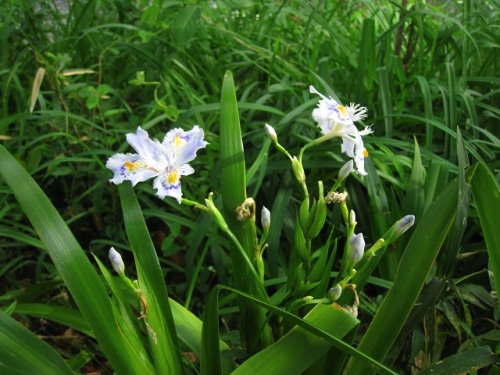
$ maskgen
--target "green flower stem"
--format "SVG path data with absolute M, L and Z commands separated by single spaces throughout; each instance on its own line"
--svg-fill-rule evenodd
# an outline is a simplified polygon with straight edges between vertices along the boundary
M 227 224 L 218 210 L 217 209 L 218 214 L 213 211 L 211 206 L 209 213 L 210 213 L 221 230 L 225 232 L 236 247 L 237 250 L 248 267 L 253 276 L 258 280 L 260 279 L 252 263 L 240 242 L 231 230 Z M 222 218 L 223 222 L 220 222 Z
M 165 105 L 158 97 L 158 90 L 160 86 L 160 83 L 159 83 L 155 86 L 154 93 L 154 99 L 156 103 L 162 110 L 166 111 L 168 110 L 168 106 Z
M 341 185 L 343 181 L 343 180 L 338 179 L 335 183 L 332 187 L 333 188 L 330 188 L 329 192 L 332 192 L 337 191 L 337 190 Z
M 302 158 L 305 151 L 309 148 L 317 145 L 323 142 L 332 138 L 332 135 L 328 134 L 327 134 L 311 141 L 302 147 L 299 154 L 299 160 L 301 164 L 302 162 Z
M 197 202 L 193 201 L 183 198 L 181 198 L 181 203 L 188 206 L 194 206 L 194 207 L 203 211 L 208 212 L 210 211 L 208 207 Z
M 275 145 L 278 150 L 283 153 L 292 161 L 293 159 L 290 153 L 282 146 L 277 141 L 273 143 L 275 144 Z
M 263 284 L 260 277 L 251 261 L 240 242 L 235 235 L 231 230 L 229 226 L 220 212 L 215 206 L 213 202 L 213 193 L 210 193 L 209 197 L 210 198 L 206 199 L 207 206 L 201 205 L 195 202 L 189 201 L 198 208 L 202 208 L 210 214 L 221 230 L 225 232 L 236 247 L 237 250 L 248 267 L 249 270 L 256 280 L 258 285 L 260 285 L 264 290 Z M 264 294 L 266 292 L 263 290 Z
M 346 241 L 342 258 L 341 265 L 341 269 L 337 277 L 336 283 L 341 277 L 345 277 L 350 266 L 349 262 L 350 242 L 352 236 L 353 236 L 356 222 L 352 226 L 349 220 L 349 215 L 346 203 L 342 201 L 341 205 L 341 209 L 346 226 L 347 230 Z
M 367 259 L 369 259 L 375 255 L 376 251 L 387 245 L 393 241 L 385 241 L 384 238 L 380 238 L 375 244 L 373 244 L 371 248 L 366 251 L 364 255 L 362 260 Z
M 303 147 L 301 149 L 299 153 L 299 161 L 302 165 L 302 161 L 303 155 L 306 149 L 312 146 L 314 142 L 314 141 L 307 144 Z
M 126 276 L 124 275 L 126 274 L 119 274 L 120 279 L 132 290 L 135 291 L 137 289 L 134 285 L 131 279 Z
M 304 193 L 304 198 L 307 199 L 308 206 L 309 208 L 309 195 L 307 185 L 305 181 L 305 175 L 301 178 L 297 177 L 296 171 L 294 169 L 294 173 L 297 178 L 298 182 L 300 183 Z M 292 164 L 292 168 L 294 168 L 294 164 L 297 164 L 297 159 L 291 156 L 291 155 L 284 147 L 280 145 L 278 141 L 275 141 L 274 143 L 278 150 L 286 155 L 290 160 Z M 302 156 L 304 151 L 310 144 L 308 144 L 301 149 L 298 160 L 298 164 L 300 167 L 303 174 Z
M 238 251 L 244 260 L 253 276 L 254 276 L 256 280 L 260 281 L 260 277 L 259 277 L 257 272 L 256 272 L 255 268 L 245 252 L 241 244 L 236 237 L 229 228 L 230 227 L 226 227 L 225 233 L 226 233 L 235 245 Z M 260 282 L 256 284 L 258 285 L 262 285 Z
M 343 288 L 347 285 L 356 274 L 357 273 L 356 270 L 351 268 L 348 275 L 344 277 L 341 281 L 338 282 L 339 285 Z

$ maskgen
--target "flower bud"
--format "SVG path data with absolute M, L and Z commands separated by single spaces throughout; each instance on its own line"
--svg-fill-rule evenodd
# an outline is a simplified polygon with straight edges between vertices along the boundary
M 109 251 L 109 258 L 112 264 L 113 268 L 119 275 L 123 275 L 125 270 L 125 268 L 121 255 L 116 251 L 114 247 L 111 247 Z
M 396 224 L 394 229 L 393 236 L 398 237 L 404 233 L 410 228 L 414 225 L 415 220 L 415 216 L 413 215 L 406 215 L 406 216 L 399 220 Z
M 344 221 L 345 222 L 347 223 L 349 219 L 349 213 L 346 202 L 345 201 L 341 201 L 340 204 L 341 213 Z
M 351 265 L 353 266 L 362 259 L 363 255 L 364 255 L 365 241 L 362 233 L 358 233 L 360 234 L 355 234 L 351 237 L 350 242 L 349 260 Z
M 306 239 L 312 239 L 318 236 L 325 223 L 327 212 L 326 202 L 324 197 L 324 193 L 322 181 L 318 181 L 319 189 L 319 197 L 318 201 L 314 203 L 309 214 L 308 224 L 308 228 L 306 234 Z
M 263 207 L 261 213 L 261 224 L 263 229 L 267 231 L 269 228 L 271 224 L 271 214 L 269 210 L 264 206 Z
M 352 211 L 351 209 L 349 217 L 349 222 L 350 226 L 355 226 L 357 224 L 356 219 L 356 215 L 353 209 Z
M 212 191 L 209 195 L 209 198 L 205 199 L 207 209 L 212 218 L 216 223 L 219 227 L 221 229 L 225 232 L 229 231 L 229 227 L 221 213 L 217 208 L 213 202 L 213 195 Z
M 294 157 L 293 155 L 292 164 L 292 168 L 295 176 L 299 183 L 302 184 L 304 183 L 306 179 L 304 170 L 301 164 L 295 155 Z
M 338 179 L 342 181 L 346 179 L 353 169 L 353 160 L 351 159 L 340 168 L 338 175 Z
M 265 127 L 265 131 L 267 136 L 275 143 L 277 142 L 277 135 L 275 129 L 270 125 L 266 123 L 264 127 Z
M 338 284 L 337 284 L 331 288 L 327 293 L 329 298 L 331 298 L 332 301 L 335 301 L 339 299 L 342 293 L 342 287 Z

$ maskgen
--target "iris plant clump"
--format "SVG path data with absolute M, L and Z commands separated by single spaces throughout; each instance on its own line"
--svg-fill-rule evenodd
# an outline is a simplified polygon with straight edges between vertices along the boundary
M 361 261 L 365 255 L 365 240 L 362 233 L 354 233 L 357 224 L 355 212 L 347 208 L 347 192 L 338 192 L 337 190 L 355 167 L 361 176 L 368 175 L 364 168 L 364 159 L 369 155 L 361 137 L 373 133 L 371 126 L 359 131 L 355 123 L 367 118 L 367 108 L 354 103 L 344 106 L 331 97 L 326 97 L 310 85 L 309 91 L 322 97 L 312 112 L 312 117 L 320 129 L 322 135 L 305 145 L 301 150 L 299 156 L 292 156 L 278 141 L 278 135 L 271 125 L 265 124 L 265 132 L 278 149 L 290 159 L 295 177 L 304 190 L 304 199 L 299 214 L 300 234 L 306 240 L 299 251 L 304 262 L 310 262 L 311 240 L 318 236 L 326 221 L 327 212 L 326 205 L 335 203 L 340 204 L 346 226 L 346 240 L 341 270 L 334 286 L 344 288 L 355 273 L 353 267 Z M 119 184 L 127 180 L 133 184 L 155 178 L 153 185 L 161 199 L 170 196 L 181 202 L 193 205 L 209 213 L 221 229 L 237 241 L 219 210 L 211 203 L 212 193 L 205 205 L 182 199 L 181 176 L 191 175 L 195 171 L 188 163 L 196 157 L 197 151 L 208 144 L 204 139 L 204 132 L 197 124 L 189 132 L 178 128 L 169 131 L 162 142 L 150 138 L 146 131 L 138 127 L 136 133 L 129 133 L 126 137 L 129 144 L 135 149 L 136 153 L 116 154 L 110 157 L 105 166 L 115 173 L 110 182 Z M 341 152 L 351 158 L 339 171 L 337 181 L 327 194 L 323 194 L 323 183 L 319 181 L 320 198 L 311 205 L 302 159 L 305 149 L 336 137 L 342 138 Z M 263 282 L 264 276 L 262 253 L 267 246 L 265 242 L 269 231 L 270 211 L 264 207 L 262 217 L 263 235 L 260 241 L 256 238 L 255 242 L 259 249 L 256 261 L 259 277 Z M 240 221 L 254 216 L 255 202 L 252 198 L 248 198 L 236 210 L 235 214 Z M 375 251 L 383 246 L 384 239 L 380 239 L 367 253 L 371 258 Z M 252 210 L 247 209 L 248 202 L 252 202 Z M 247 264 L 252 268 L 251 261 L 246 259 Z M 310 266 L 305 264 L 306 273 Z
M 298 311 L 306 305 L 341 304 L 343 313 L 353 317 L 357 316 L 359 301 L 357 289 L 363 286 L 363 274 L 374 267 L 373 263 L 368 267 L 376 252 L 383 249 L 413 225 L 414 217 L 409 215 L 392 226 L 385 235 L 366 249 L 366 242 L 363 234 L 356 231 L 357 224 L 355 211 L 349 208 L 348 193 L 339 189 L 354 169 L 362 176 L 368 175 L 364 167 L 364 160 L 368 155 L 362 137 L 373 132 L 370 126 L 360 131 L 355 123 L 367 118 L 367 108 L 354 103 L 344 106 L 331 97 L 325 97 L 311 85 L 309 91 L 321 97 L 317 107 L 312 110 L 312 116 L 322 134 L 303 146 L 298 156 L 292 155 L 278 140 L 278 134 L 271 125 L 264 125 L 265 132 L 279 151 L 288 157 L 296 180 L 302 188 L 303 196 L 295 224 L 293 244 L 288 266 L 286 298 L 281 302 L 282 309 L 290 311 Z M 266 276 L 266 263 L 263 255 L 268 245 L 267 240 L 271 229 L 271 211 L 262 206 L 260 231 L 256 229 L 255 221 L 257 202 L 251 197 L 246 197 L 229 210 L 220 211 L 216 206 L 211 192 L 204 204 L 182 198 L 181 177 L 193 174 L 194 170 L 189 163 L 196 157 L 198 151 L 209 144 L 204 140 L 204 131 L 197 125 L 188 131 L 178 128 L 168 131 L 162 141 L 151 139 L 146 131 L 138 127 L 135 133 L 130 133 L 125 137 L 136 153 L 116 154 L 110 157 L 105 166 L 115 174 L 110 181 L 116 185 L 128 180 L 134 185 L 154 177 L 153 185 L 160 199 L 171 196 L 181 203 L 193 206 L 209 214 L 220 229 L 225 233 L 232 244 L 229 249 L 234 256 L 233 268 L 250 279 L 246 290 L 247 282 L 236 287 L 240 292 L 253 294 L 266 304 L 270 299 L 264 283 Z M 333 138 L 342 138 L 341 152 L 350 158 L 339 170 L 337 179 L 329 190 L 325 193 L 323 181 L 318 181 L 318 197 L 314 198 L 308 191 L 307 176 L 303 163 L 304 152 L 309 148 Z M 337 275 L 323 280 L 323 275 L 330 275 L 334 263 L 320 263 L 316 258 L 319 235 L 328 223 L 328 205 L 338 205 L 344 222 L 345 234 L 343 254 L 339 262 Z M 150 324 L 147 305 L 141 283 L 129 280 L 124 274 L 124 265 L 118 252 L 111 248 L 108 254 L 114 269 L 141 299 L 140 317 L 144 318 L 147 331 L 155 343 L 158 336 Z M 267 319 L 261 308 L 250 309 L 251 313 L 261 316 L 249 323 L 242 313 L 240 324 L 247 333 L 242 333 L 242 344 L 256 342 L 255 333 Z M 271 344 L 268 329 L 261 331 L 259 344 L 248 350 L 255 353 Z M 240 233 L 233 232 L 236 219 L 236 228 L 247 225 L 252 240 L 243 243 Z M 324 246 L 328 254 L 330 238 Z M 240 135 L 234 142 L 241 145 Z M 241 311 L 249 307 L 241 304 Z M 257 324 L 253 328 L 246 324 Z M 324 285 L 318 290 L 318 284 Z

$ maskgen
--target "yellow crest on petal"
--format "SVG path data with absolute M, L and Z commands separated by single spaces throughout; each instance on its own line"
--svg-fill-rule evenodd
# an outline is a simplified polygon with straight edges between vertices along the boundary
M 134 170 L 137 166 L 137 163 L 136 162 L 132 162 L 128 161 L 124 163 L 124 167 L 126 167 L 130 172 Z
M 178 134 L 176 137 L 175 135 L 175 138 L 174 143 L 175 147 L 180 147 L 183 143 L 183 142 Z
M 176 169 L 175 171 L 169 172 L 167 175 L 167 182 L 170 184 L 175 184 L 178 180 L 179 179 L 178 172 Z

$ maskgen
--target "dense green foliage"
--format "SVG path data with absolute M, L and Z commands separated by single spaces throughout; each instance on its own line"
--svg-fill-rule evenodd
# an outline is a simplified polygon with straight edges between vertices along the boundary
M 500 275 L 498 224 L 500 155 L 498 34 L 500 10 L 495 0 L 433 1 L 299 1 L 265 2 L 249 0 L 194 1 L 124 1 L 90 0 L 85 2 L 5 0 L 0 17 L 0 142 L 35 180 L 58 211 L 97 270 L 92 254 L 106 263 L 110 245 L 121 250 L 130 275 L 149 262 L 147 255 L 140 265 L 131 250 L 145 242 L 129 243 L 122 208 L 129 195 L 108 182 L 112 174 L 105 166 L 107 158 L 117 152 L 131 152 L 124 136 L 140 126 L 161 140 L 167 131 L 178 126 L 189 130 L 195 123 L 204 129 L 209 146 L 191 164 L 197 172 L 182 179 L 184 198 L 203 203 L 212 191 L 216 205 L 227 204 L 227 190 L 232 178 L 221 159 L 233 150 L 219 152 L 224 132 L 221 122 L 221 88 L 227 69 L 233 73 L 246 163 L 246 193 L 256 201 L 259 215 L 263 205 L 271 209 L 272 220 L 264 258 L 268 301 L 303 316 L 310 310 L 292 308 L 294 301 L 308 295 L 321 299 L 334 280 L 327 280 L 293 295 L 281 295 L 283 285 L 293 283 L 296 216 L 303 199 L 288 160 L 265 138 L 264 123 L 273 124 L 280 142 L 294 156 L 306 143 L 318 137 L 318 128 L 310 115 L 319 98 L 309 93 L 309 84 L 345 103 L 356 102 L 369 109 L 365 125 L 373 124 L 374 134 L 363 138 L 369 154 L 365 166 L 369 176 L 351 175 L 345 186 L 359 224 L 356 231 L 364 233 L 367 244 L 372 245 L 401 217 L 415 214 L 417 226 L 381 252 L 370 273 L 361 273 L 352 281 L 358 285 L 360 326 L 344 339 L 400 373 L 424 369 L 446 358 L 457 373 L 485 367 L 498 372 L 492 363 L 500 341 L 497 295 Z M 33 229 L 5 176 L 0 181 L 0 307 L 42 337 L 65 358 L 73 370 L 112 373 L 108 358 L 78 314 L 71 323 L 61 311 L 36 312 L 31 303 L 75 309 L 76 305 L 66 289 L 68 281 L 48 255 L 42 232 Z M 208 294 L 217 283 L 247 291 L 234 281 L 232 244 L 207 214 L 169 198 L 158 200 L 150 183 L 140 183 L 134 188 L 166 278 L 168 295 L 200 318 L 215 297 Z M 317 198 L 319 179 L 330 189 L 347 157 L 340 153 L 340 140 L 334 139 L 306 151 L 303 160 L 310 195 Z M 338 249 L 331 276 L 337 279 L 346 230 L 340 209 L 330 206 L 325 226 L 312 242 L 311 280 L 316 262 L 330 264 L 321 247 Z M 217 312 L 225 319 L 220 338 L 232 348 L 228 357 L 245 358 L 238 322 L 237 300 L 259 315 L 266 307 L 227 291 L 221 293 Z M 200 368 L 196 352 L 181 336 L 185 367 L 194 373 Z M 292 328 L 273 315 L 270 322 L 275 338 Z M 376 346 L 384 325 L 395 327 L 387 331 L 389 347 Z M 318 374 L 331 359 L 325 354 L 309 371 Z M 405 300 L 398 312 L 394 307 L 408 293 L 419 301 Z M 325 353 L 339 356 L 333 338 L 322 337 L 336 348 Z M 395 284 L 406 284 L 404 289 L 387 290 Z M 159 324 L 171 325 L 170 316 Z M 257 345 L 266 346 L 267 335 Z M 169 306 L 165 298 L 159 306 Z

